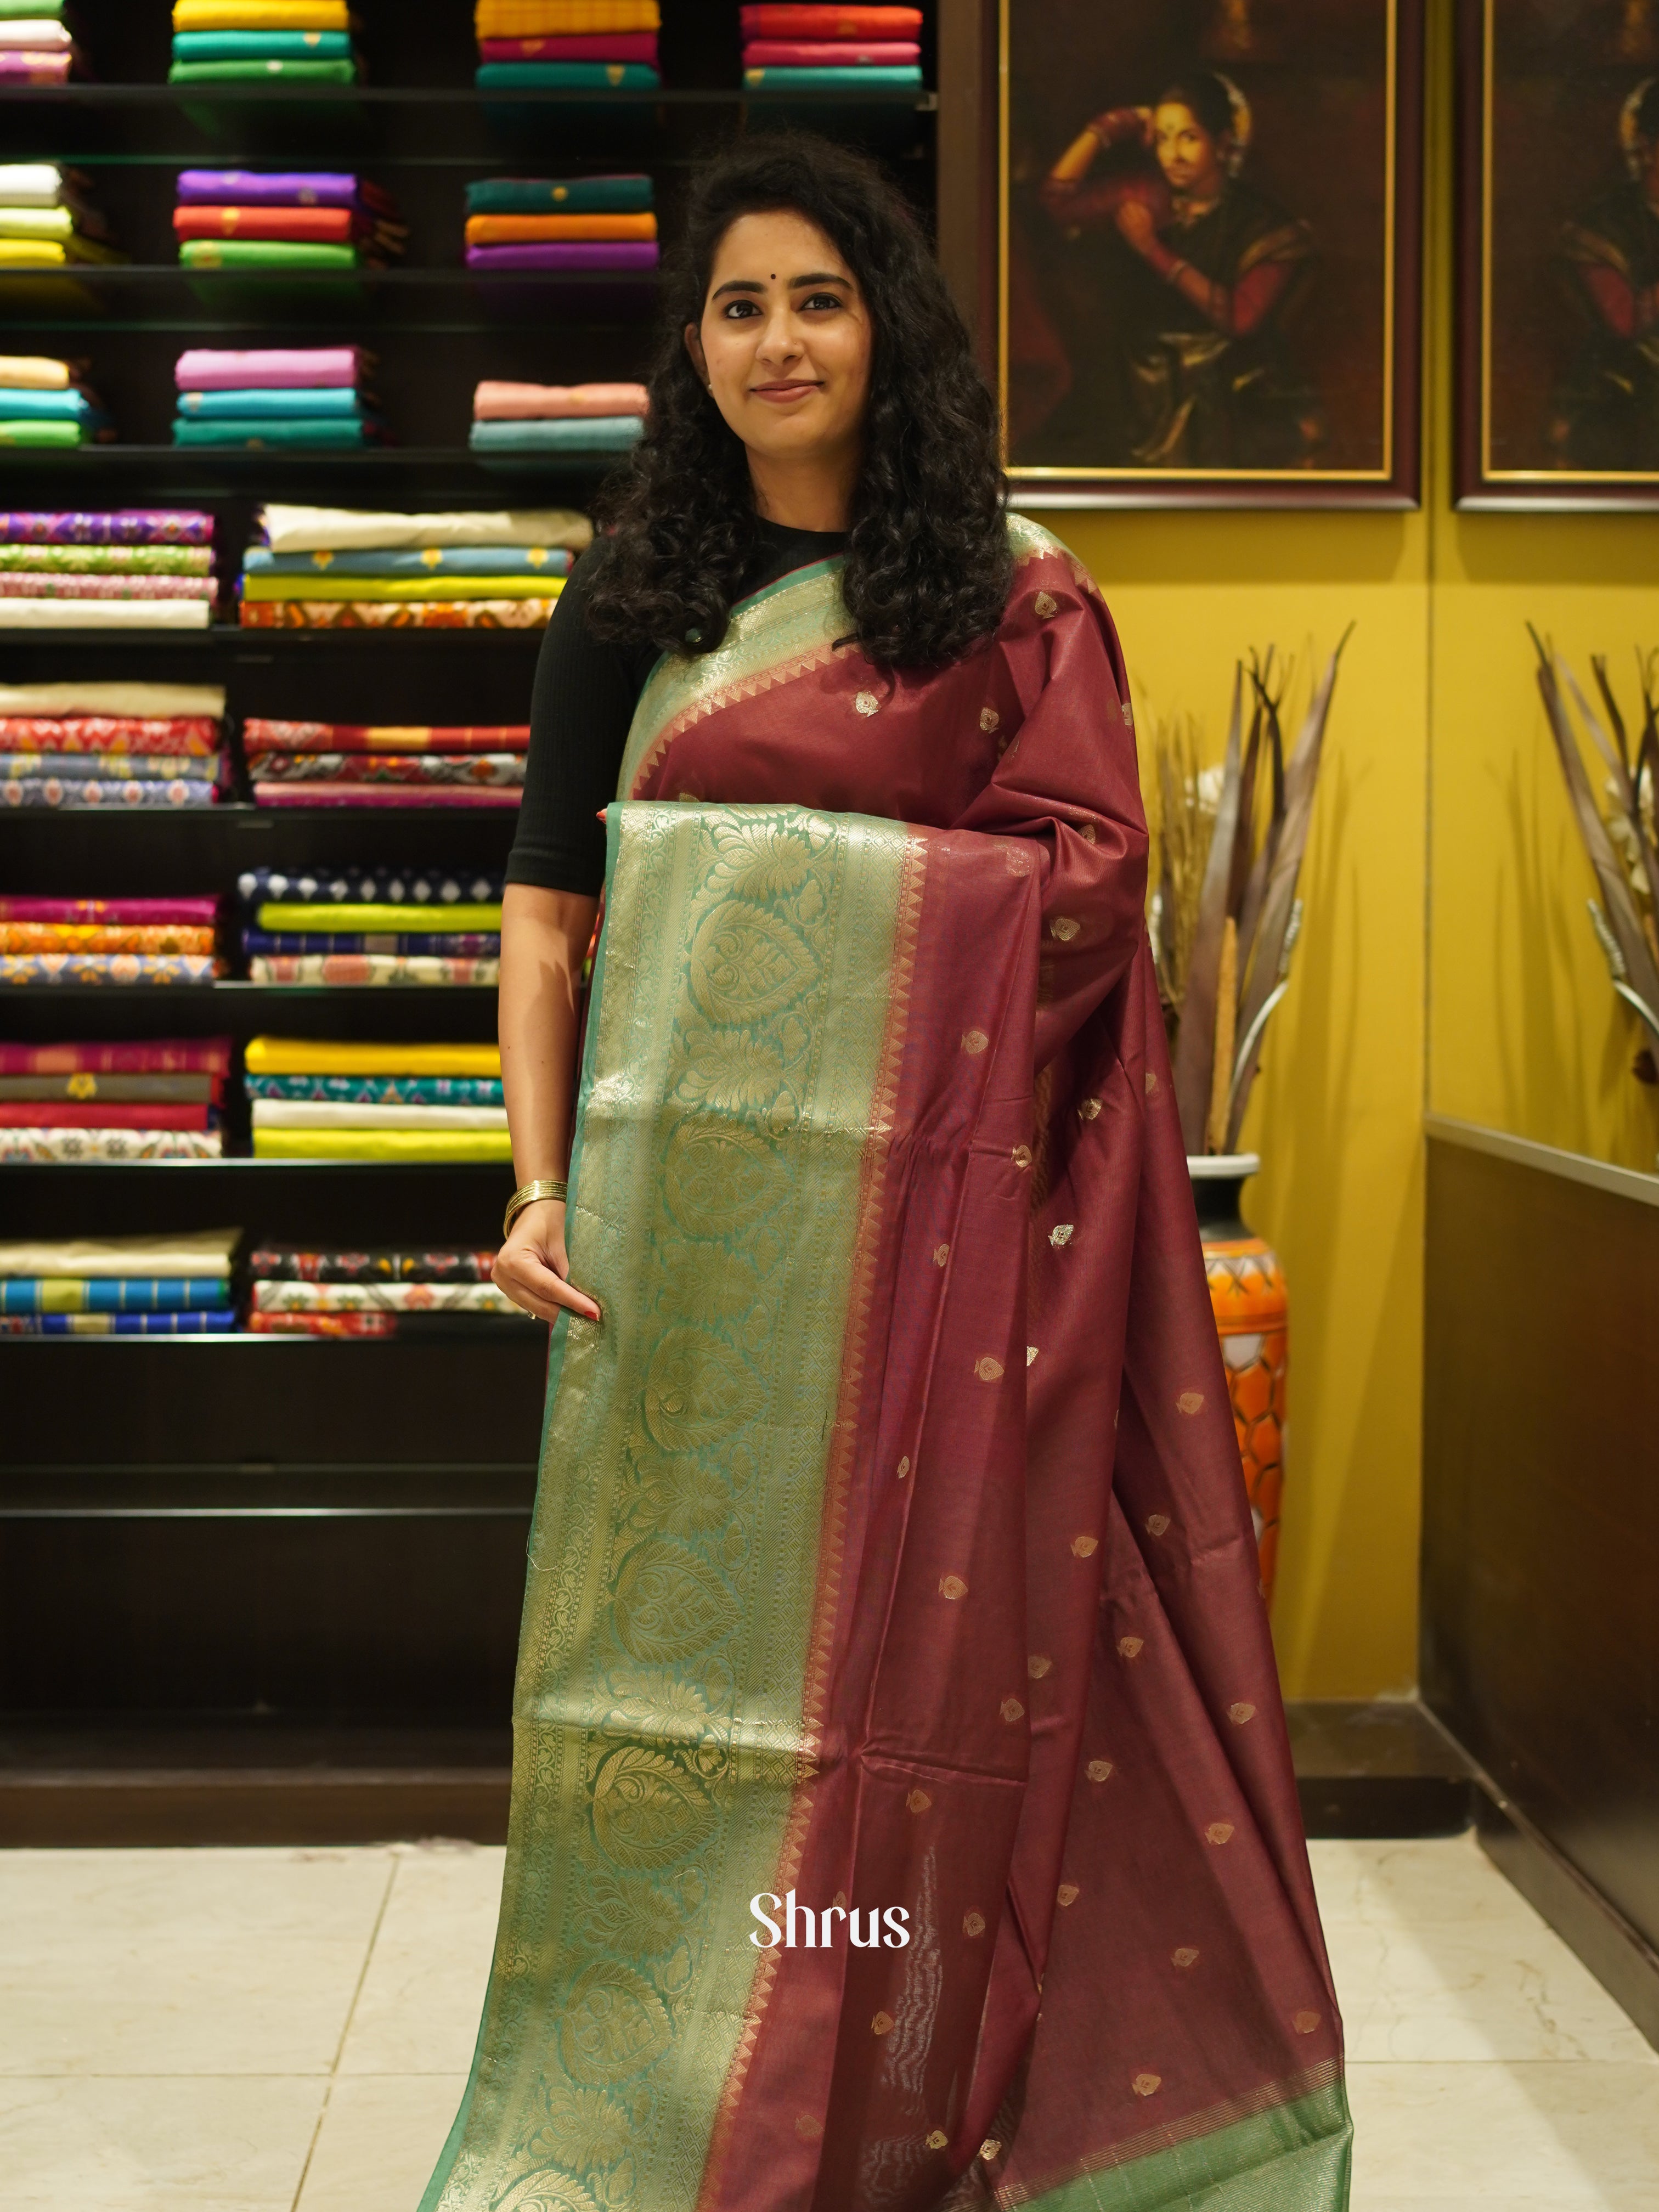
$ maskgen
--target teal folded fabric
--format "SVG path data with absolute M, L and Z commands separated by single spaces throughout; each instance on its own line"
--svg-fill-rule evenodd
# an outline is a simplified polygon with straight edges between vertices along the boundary
M 30 420 L 89 423 L 100 412 L 82 393 L 72 389 L 45 391 L 0 387 L 0 415 L 12 421 Z
M 516 62 L 481 64 L 475 71 L 478 89 L 542 89 L 640 91 L 655 89 L 660 85 L 659 71 L 647 64 L 564 63 Z
M 256 545 L 244 554 L 245 573 L 291 576 L 334 575 L 345 577 L 396 578 L 429 575 L 498 576 L 566 575 L 573 566 L 573 556 L 565 550 L 517 547 L 464 547 L 388 551 L 337 551 L 277 555 Z
M 279 447 L 343 449 L 360 447 L 371 443 L 379 426 L 366 421 L 240 419 L 234 420 L 195 421 L 179 417 L 173 422 L 174 445 L 261 449 Z
M 169 83 L 189 83 L 264 79 L 283 82 L 331 83 L 355 83 L 357 70 L 355 61 L 307 61 L 274 59 L 191 63 L 174 61 L 168 69 Z
M 466 187 L 466 210 L 469 215 L 490 214 L 627 213 L 649 211 L 654 204 L 651 177 L 637 173 L 566 179 L 491 179 L 470 182 Z
M 474 422 L 471 428 L 469 443 L 473 450 L 489 452 L 526 452 L 611 453 L 626 451 L 636 442 L 643 429 L 642 419 L 635 416 L 619 416 L 568 417 Z
M 177 395 L 176 404 L 181 416 L 192 420 L 248 422 L 271 420 L 362 419 L 363 404 L 354 388 L 343 386 L 317 388 L 235 388 L 210 391 L 185 391 Z
M 350 37 L 347 32 L 262 30 L 257 31 L 215 31 L 173 33 L 173 58 L 185 64 L 240 60 L 349 60 L 351 56 Z
M 745 88 L 802 92 L 906 88 L 921 89 L 923 74 L 918 66 L 897 67 L 749 67 L 743 71 Z

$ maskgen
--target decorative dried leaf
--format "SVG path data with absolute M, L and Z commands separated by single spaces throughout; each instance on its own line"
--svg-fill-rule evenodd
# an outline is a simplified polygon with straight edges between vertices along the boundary
M 1236 670 L 1220 798 L 1200 896 L 1199 915 L 1176 1044 L 1174 1073 L 1177 1109 L 1187 1152 L 1201 1153 L 1212 1084 L 1217 992 L 1233 845 L 1238 818 L 1243 666 Z

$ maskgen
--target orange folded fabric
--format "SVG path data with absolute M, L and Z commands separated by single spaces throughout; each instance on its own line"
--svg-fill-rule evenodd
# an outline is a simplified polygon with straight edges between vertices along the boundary
M 920 9 L 886 5 L 831 5 L 761 0 L 761 4 L 743 5 L 740 9 L 741 27 L 746 39 L 793 40 L 913 40 L 920 34 L 923 19 Z
M 467 218 L 466 243 L 470 246 L 574 241 L 655 240 L 658 227 L 653 213 L 630 214 L 508 215 L 479 215 Z

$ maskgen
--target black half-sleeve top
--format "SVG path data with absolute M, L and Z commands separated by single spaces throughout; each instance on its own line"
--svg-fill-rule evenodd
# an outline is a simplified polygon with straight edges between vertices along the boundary
M 559 599 L 542 644 L 534 682 L 525 790 L 506 880 L 596 897 L 604 882 L 606 838 L 598 814 L 614 799 L 626 741 L 638 700 L 660 653 L 649 640 L 611 642 L 594 636 L 586 622 L 585 605 L 606 548 L 601 540 L 579 562 Z M 761 521 L 755 557 L 744 579 L 744 596 L 763 589 L 790 573 L 844 550 L 845 534 L 795 530 Z

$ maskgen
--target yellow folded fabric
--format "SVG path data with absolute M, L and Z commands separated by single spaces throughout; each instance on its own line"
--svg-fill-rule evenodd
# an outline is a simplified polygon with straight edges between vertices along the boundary
M 502 909 L 499 903 L 406 906 L 389 903 L 334 904 L 266 902 L 258 908 L 258 928 L 270 933 L 307 932 L 319 933 L 404 933 L 499 931 Z
M 442 1130 L 431 1132 L 376 1129 L 258 1129 L 253 1132 L 253 1156 L 257 1158 L 295 1158 L 410 1162 L 512 1162 L 511 1137 L 507 1130 Z
M 244 1057 L 247 1072 L 257 1074 L 385 1075 L 500 1077 L 500 1052 L 497 1045 L 480 1043 L 373 1043 L 260 1036 L 249 1040 Z
M 660 27 L 660 12 L 656 0 L 477 0 L 475 14 L 477 36 L 483 38 L 562 36 L 654 31 Z
M 329 574 L 299 576 L 259 571 L 248 574 L 243 580 L 243 599 L 250 603 L 304 600 L 382 602 L 453 600 L 477 599 L 556 599 L 562 590 L 564 579 L 536 575 L 479 577 L 425 575 L 406 578 L 369 578 Z
M 0 234 L 0 267 L 60 267 L 76 263 L 118 263 L 125 258 L 119 252 L 74 234 L 64 240 L 15 237 Z
M 67 207 L 24 207 L 0 206 L 0 239 L 26 238 L 68 240 L 74 234 L 75 227 L 73 215 Z
M 70 381 L 69 364 L 64 361 L 44 357 L 0 356 L 0 388 L 46 390 L 67 390 Z
M 349 27 L 346 0 L 175 0 L 172 24 L 177 32 L 244 29 L 344 30 Z

